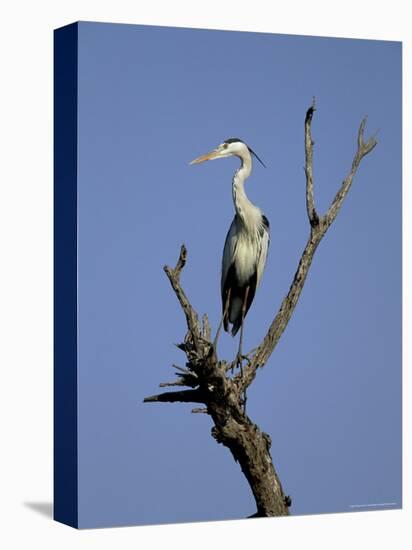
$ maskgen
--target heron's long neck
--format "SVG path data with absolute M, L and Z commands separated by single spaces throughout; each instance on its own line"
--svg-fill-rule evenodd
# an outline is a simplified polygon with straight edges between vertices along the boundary
M 258 209 L 248 198 L 244 189 L 244 185 L 251 172 L 252 166 L 252 161 L 250 157 L 248 158 L 241 159 L 241 166 L 235 173 L 233 178 L 232 189 L 233 200 L 236 212 L 240 219 L 248 225 L 252 221 L 250 218 Z

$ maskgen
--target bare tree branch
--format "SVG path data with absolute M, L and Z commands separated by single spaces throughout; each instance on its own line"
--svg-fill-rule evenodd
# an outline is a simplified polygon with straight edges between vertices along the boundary
M 160 386 L 186 386 L 192 389 L 167 392 L 145 398 L 143 402 L 182 402 L 201 403 L 206 406 L 192 409 L 193 413 L 209 414 L 214 422 L 212 437 L 229 449 L 248 481 L 256 502 L 257 512 L 252 517 L 288 515 L 291 504 L 290 496 L 285 495 L 270 454 L 271 441 L 269 435 L 260 430 L 245 413 L 245 390 L 253 381 L 259 368 L 266 364 L 291 318 L 300 296 L 318 245 L 337 215 L 350 188 L 352 181 L 361 161 L 377 144 L 374 136 L 365 143 L 364 134 L 366 119 L 362 120 L 358 134 L 358 147 L 349 173 L 342 184 L 325 216 L 319 217 L 315 208 L 313 169 L 313 142 L 311 134 L 311 125 L 316 106 L 314 100 L 305 117 L 305 151 L 306 203 L 310 229 L 309 237 L 288 292 L 260 345 L 245 356 L 246 364 L 242 367 L 243 374 L 232 375 L 234 362 L 219 360 L 211 340 L 211 330 L 206 314 L 200 324 L 198 315 L 190 303 L 180 283 L 180 276 L 186 262 L 187 254 L 186 247 L 182 245 L 175 269 L 165 266 L 164 269 L 186 317 L 187 333 L 183 343 L 177 344 L 178 348 L 185 352 L 187 360 L 185 368 L 174 365 L 179 380 L 160 384 Z
M 313 102 L 311 107 L 307 111 L 305 119 L 305 171 L 307 184 L 306 185 L 306 202 L 308 218 L 311 226 L 314 227 L 319 224 L 319 218 L 315 208 L 313 184 L 313 147 L 314 143 L 311 134 L 311 125 L 313 114 L 316 109 L 315 104 L 315 98 L 313 98 Z
M 179 380 L 169 382 L 165 382 L 159 383 L 159 387 L 165 387 L 182 386 L 186 386 L 186 385 L 181 379 Z
M 204 403 L 204 398 L 202 394 L 199 390 L 181 390 L 183 391 L 169 392 L 165 392 L 161 394 L 151 396 L 144 398 L 144 402 L 181 402 L 200 403 Z
M 210 340 L 211 338 L 211 329 L 208 318 L 207 314 L 204 314 L 203 319 L 202 317 L 203 338 L 206 340 Z
M 187 250 L 184 243 L 181 248 L 177 263 L 174 269 L 173 269 L 168 266 L 164 266 L 164 270 L 168 277 L 186 317 L 188 330 L 193 339 L 196 350 L 199 344 L 198 342 L 200 335 L 197 315 L 190 303 L 180 284 L 180 275 L 182 270 L 186 263 L 187 255 Z
M 352 163 L 350 172 L 343 182 L 332 203 L 324 219 L 326 227 L 325 232 L 335 219 L 352 184 L 353 178 L 363 157 L 373 150 L 377 143 L 376 137 L 372 136 L 365 144 L 364 139 L 364 132 L 366 124 L 366 116 L 361 123 L 358 132 L 358 148 Z
M 206 408 L 193 408 L 191 412 L 195 414 L 203 413 L 204 414 L 208 414 L 208 409 Z

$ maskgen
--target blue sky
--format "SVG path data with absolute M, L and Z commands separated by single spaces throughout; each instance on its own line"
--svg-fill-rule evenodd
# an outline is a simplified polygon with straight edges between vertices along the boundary
M 245 325 L 245 348 L 257 346 L 288 289 L 308 235 L 305 201 L 303 126 L 305 111 L 315 95 L 318 109 L 313 120 L 315 196 L 319 212 L 325 211 L 350 167 L 355 149 L 358 124 L 368 114 L 367 134 L 379 130 L 377 148 L 364 159 L 337 220 L 319 246 L 297 309 L 275 352 L 249 391 L 248 414 L 273 439 L 272 456 L 286 492 L 293 497 L 292 514 L 352 511 L 351 505 L 396 503 L 382 508 L 401 506 L 401 43 L 124 25 L 81 23 L 79 27 L 79 127 L 78 252 L 79 268 L 79 522 L 84 527 L 243 518 L 255 512 L 254 501 L 246 481 L 228 451 L 210 438 L 211 420 L 205 415 L 192 415 L 188 404 L 142 404 L 143 397 L 156 393 L 159 382 L 173 379 L 172 363 L 182 364 L 185 356 L 173 345 L 184 337 L 184 319 L 161 266 L 175 263 L 181 242 L 185 242 L 190 256 L 181 280 L 198 313 L 207 312 L 214 328 L 220 319 L 220 262 L 225 236 L 233 215 L 230 180 L 238 162 L 232 158 L 189 167 L 189 161 L 233 135 L 244 139 L 266 163 L 267 169 L 256 163 L 246 190 L 251 200 L 261 207 L 271 222 L 271 244 L 266 271 Z M 231 358 L 238 342 L 225 334 L 219 343 L 222 355 Z

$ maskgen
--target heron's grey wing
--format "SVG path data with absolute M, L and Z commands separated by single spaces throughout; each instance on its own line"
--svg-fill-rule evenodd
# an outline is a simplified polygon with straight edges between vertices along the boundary
M 262 227 L 261 238 L 261 244 L 259 257 L 257 265 L 257 282 L 256 286 L 258 286 L 262 277 L 266 262 L 270 242 L 269 223 L 267 218 L 263 214 L 262 219 L 263 223 Z
M 236 273 L 235 274 L 234 256 L 238 240 L 236 228 L 236 218 L 234 218 L 228 232 L 225 242 L 223 253 L 222 262 L 221 285 L 222 313 L 224 313 L 227 302 L 230 289 L 234 286 Z M 224 326 L 224 330 L 228 332 L 228 326 L 229 314 L 223 318 Z M 230 299 L 231 302 L 232 297 Z
M 228 276 L 229 270 L 233 262 L 235 252 L 238 238 L 237 239 L 236 222 L 236 216 L 233 220 L 226 237 L 223 253 L 222 260 L 221 280 L 221 284 L 222 300 L 224 299 L 224 292 Z

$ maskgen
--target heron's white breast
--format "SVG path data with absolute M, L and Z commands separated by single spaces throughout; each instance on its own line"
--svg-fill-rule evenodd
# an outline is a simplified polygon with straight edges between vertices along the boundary
M 258 239 L 251 235 L 246 234 L 246 232 L 241 230 L 239 233 L 238 239 L 234 256 L 234 260 L 237 276 L 240 284 L 246 284 L 257 268 L 257 263 L 260 251 Z

